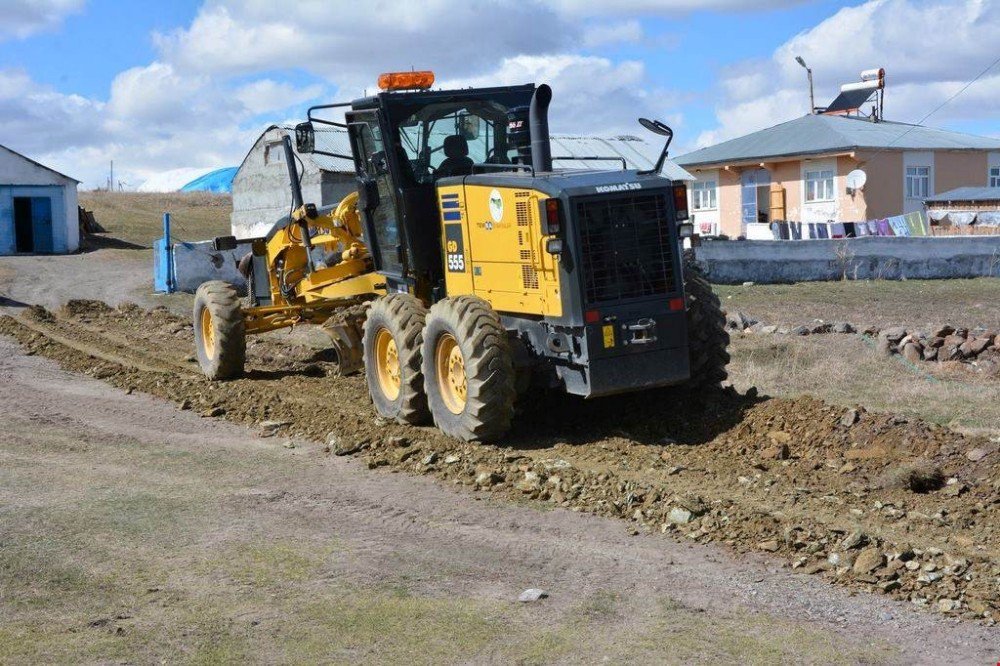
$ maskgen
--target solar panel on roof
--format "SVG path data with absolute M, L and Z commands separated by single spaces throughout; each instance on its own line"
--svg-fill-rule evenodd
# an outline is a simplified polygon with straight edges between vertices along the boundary
M 875 91 L 868 89 L 863 90 L 854 90 L 842 92 L 837 97 L 826 109 L 826 113 L 848 111 L 858 109 L 872 97 Z

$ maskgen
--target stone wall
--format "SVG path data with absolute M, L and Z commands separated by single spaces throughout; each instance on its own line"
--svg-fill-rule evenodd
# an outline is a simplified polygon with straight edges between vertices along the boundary
M 851 239 L 792 241 L 708 241 L 696 251 L 696 259 L 712 282 L 723 284 L 737 284 L 749 281 L 764 284 L 851 279 L 922 279 L 1000 277 L 1000 235 L 968 237 L 887 238 L 876 237 Z

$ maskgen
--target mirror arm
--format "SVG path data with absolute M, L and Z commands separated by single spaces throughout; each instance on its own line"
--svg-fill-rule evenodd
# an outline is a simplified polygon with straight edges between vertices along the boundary
M 660 173 L 663 166 L 668 156 L 668 151 L 673 139 L 673 131 L 667 126 L 663 125 L 663 129 L 665 129 L 664 135 L 667 136 L 667 140 L 655 165 L 652 169 L 637 172 L 640 175 L 647 175 L 656 173 L 656 174 Z

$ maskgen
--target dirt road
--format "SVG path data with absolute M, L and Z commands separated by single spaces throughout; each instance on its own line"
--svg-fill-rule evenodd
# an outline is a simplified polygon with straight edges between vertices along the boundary
M 633 661 L 638 662 L 991 663 L 997 659 L 995 629 L 910 611 L 904 604 L 862 595 L 856 597 L 807 577 L 790 576 L 759 556 L 734 558 L 716 546 L 692 545 L 658 535 L 627 536 L 621 522 L 557 509 L 546 511 L 476 498 L 426 478 L 367 470 L 361 460 L 329 456 L 317 445 L 277 437 L 261 439 L 238 425 L 201 417 L 146 394 L 131 394 L 61 370 L 48 359 L 26 355 L 8 339 L 0 339 L 0 418 L 5 435 L 0 446 L 0 661 L 253 661 L 568 662 Z M 551 596 L 533 604 L 517 604 L 516 596 L 527 587 L 543 587 Z

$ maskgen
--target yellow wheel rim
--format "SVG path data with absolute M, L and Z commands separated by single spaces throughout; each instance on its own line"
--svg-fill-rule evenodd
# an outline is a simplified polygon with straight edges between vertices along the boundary
M 444 333 L 437 342 L 435 353 L 435 365 L 439 391 L 447 408 L 454 414 L 458 415 L 464 411 L 467 400 L 467 380 L 464 359 L 460 348 L 455 338 L 450 333 Z
M 395 340 L 387 329 L 383 328 L 377 332 L 375 340 L 376 366 L 376 373 L 380 387 L 385 397 L 394 402 L 399 396 L 401 388 L 401 377 L 398 350 Z
M 200 317 L 200 323 L 202 338 L 202 345 L 205 356 L 211 359 L 214 355 L 215 349 L 215 338 L 213 322 L 213 318 L 210 311 L 207 307 L 202 309 Z

